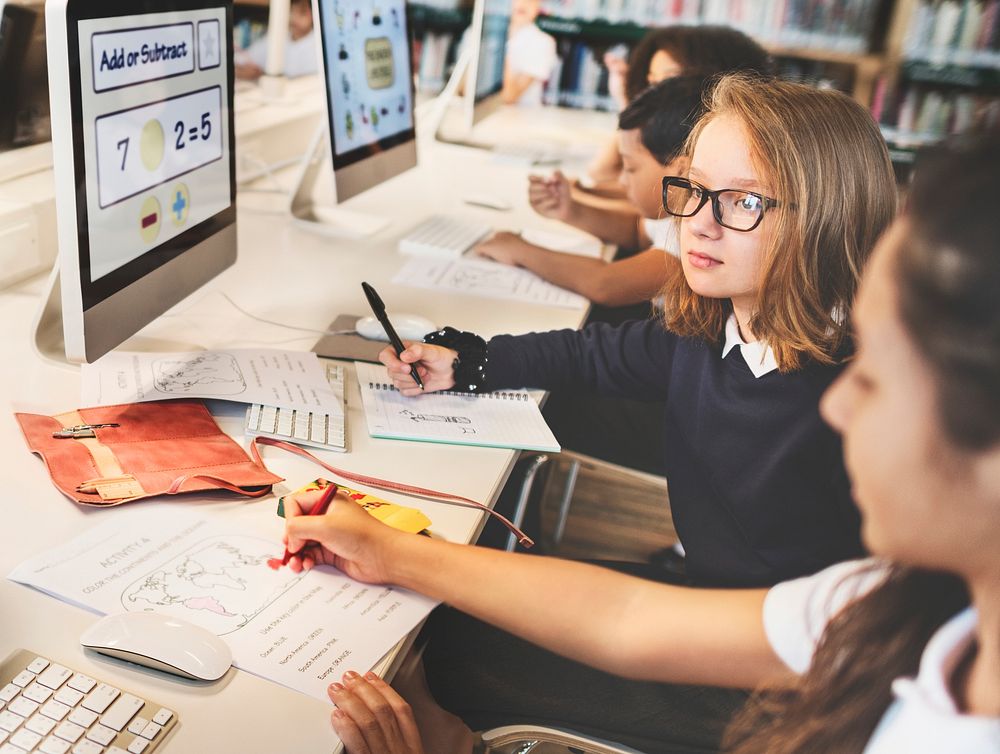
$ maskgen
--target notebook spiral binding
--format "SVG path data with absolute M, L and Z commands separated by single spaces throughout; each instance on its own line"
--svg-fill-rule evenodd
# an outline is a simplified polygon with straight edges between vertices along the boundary
M 440 395 L 448 395 L 462 397 L 470 397 L 478 399 L 508 400 L 519 401 L 523 401 L 530 400 L 530 395 L 524 393 L 500 391 L 484 393 L 472 393 L 448 390 L 446 391 L 438 391 Z M 398 392 L 398 389 L 390 383 L 368 382 L 369 388 L 375 390 L 383 390 L 391 392 Z

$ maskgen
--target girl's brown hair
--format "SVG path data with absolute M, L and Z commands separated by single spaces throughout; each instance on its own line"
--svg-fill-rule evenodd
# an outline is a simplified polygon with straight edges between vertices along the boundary
M 900 320 L 935 377 L 937 409 L 945 436 L 957 447 L 976 452 L 1000 444 L 1000 319 L 1000 259 L 995 240 L 1000 237 L 1000 215 L 991 207 L 1000 190 L 1000 134 L 965 138 L 946 147 L 919 164 L 906 215 L 908 235 L 896 252 L 896 279 Z M 916 674 L 924 648 L 936 629 L 970 602 L 964 582 L 954 575 L 897 566 L 883 585 L 839 614 L 826 628 L 809 670 L 789 692 L 760 694 L 732 724 L 724 747 L 735 754 L 788 754 L 803 752 L 861 754 L 889 704 L 893 679 Z
M 772 347 L 781 372 L 799 369 L 807 359 L 826 364 L 836 363 L 849 336 L 847 320 L 863 267 L 877 239 L 895 215 L 897 191 L 887 149 L 875 122 L 863 107 L 843 94 L 794 83 L 733 74 L 723 77 L 711 94 L 707 112 L 691 133 L 686 151 L 690 156 L 706 123 L 725 116 L 738 121 L 747 139 L 750 157 L 767 193 L 781 203 L 769 211 L 761 228 L 765 248 L 756 305 L 750 325 L 756 337 Z M 663 293 L 665 326 L 675 333 L 720 342 L 731 308 L 729 300 L 701 297 L 689 287 L 679 263 L 671 263 Z

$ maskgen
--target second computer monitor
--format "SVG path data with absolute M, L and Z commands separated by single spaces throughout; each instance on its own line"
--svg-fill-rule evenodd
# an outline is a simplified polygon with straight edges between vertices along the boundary
M 328 127 L 337 201 L 341 202 L 417 165 L 414 119 L 414 95 L 410 43 L 405 0 L 389 0 L 376 4 L 360 0 L 314 0 L 314 17 L 319 20 L 326 94 Z
M 501 93 L 503 82 L 505 48 L 511 17 L 511 0 L 476 0 L 471 29 L 475 45 L 466 79 L 466 94 L 465 98 L 466 120 L 469 129 L 502 105 Z

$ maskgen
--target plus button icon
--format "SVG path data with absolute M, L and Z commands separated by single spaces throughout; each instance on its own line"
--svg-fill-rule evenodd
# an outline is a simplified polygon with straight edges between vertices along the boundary
M 181 191 L 175 191 L 175 201 L 172 205 L 171 208 L 175 215 L 177 222 L 182 222 L 184 211 L 187 205 L 187 203 Z

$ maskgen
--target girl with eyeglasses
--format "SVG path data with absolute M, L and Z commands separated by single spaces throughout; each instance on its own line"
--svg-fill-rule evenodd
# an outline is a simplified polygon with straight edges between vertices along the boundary
M 876 240 L 894 216 L 896 191 L 886 147 L 868 112 L 844 95 L 796 84 L 734 75 L 721 80 L 688 143 L 689 172 L 667 185 L 667 211 L 678 215 L 680 249 L 663 292 L 664 319 L 495 338 L 488 341 L 447 328 L 407 347 L 400 360 L 389 348 L 380 356 L 403 394 L 420 394 L 408 371 L 415 363 L 427 391 L 450 389 L 475 392 L 525 385 L 553 390 L 584 387 L 597 394 L 667 403 L 662 422 L 672 519 L 686 553 L 686 584 L 710 587 L 766 587 L 862 554 L 858 512 L 851 499 L 838 436 L 823 423 L 818 410 L 819 396 L 841 371 L 851 350 L 847 320 L 861 271 Z M 428 651 L 431 686 L 440 702 L 482 728 L 501 719 L 480 713 L 487 709 L 539 709 L 544 698 L 554 719 L 614 734 L 648 753 L 664 751 L 665 726 L 693 749 L 714 747 L 725 723 L 745 699 L 738 693 L 626 682 L 545 654 L 522 663 L 525 651 L 467 617 L 446 612 L 435 617 Z M 586 701 L 624 697 L 628 716 L 617 706 Z M 490 663 L 482 665 L 482 636 L 488 636 Z M 524 686 L 502 680 L 519 676 L 532 679 Z M 664 572 L 646 572 L 647 578 L 668 578 Z M 522 703 L 525 686 L 537 691 Z
M 324 518 L 294 517 L 286 524 L 289 549 L 311 541 L 309 556 L 293 568 L 334 561 L 350 575 L 374 583 L 394 583 L 431 595 L 562 655 L 633 678 L 758 688 L 758 692 L 729 729 L 722 749 L 731 754 L 940 754 L 995 754 L 1000 748 L 1000 410 L 1000 255 L 1000 217 L 991 207 L 1000 190 L 1000 133 L 957 144 L 919 167 L 907 210 L 881 240 L 866 274 L 852 318 L 858 346 L 854 360 L 822 398 L 822 414 L 842 436 L 855 499 L 863 514 L 863 539 L 875 557 L 843 563 L 770 589 L 696 590 L 644 581 L 585 565 L 455 545 L 390 530 L 349 503 L 337 502 Z M 425 696 L 413 695 L 408 706 L 383 680 L 350 674 L 329 690 L 336 707 L 331 721 L 352 754 L 468 754 L 476 744 L 472 732 Z M 703 162 L 706 185 L 715 177 Z M 527 711 L 520 722 L 540 717 Z

